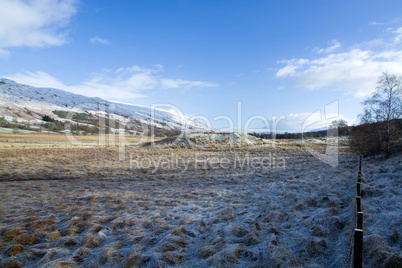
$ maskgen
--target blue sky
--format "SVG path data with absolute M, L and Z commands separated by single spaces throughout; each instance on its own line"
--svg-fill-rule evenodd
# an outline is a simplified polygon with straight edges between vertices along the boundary
M 213 120 L 217 116 L 228 116 L 238 125 L 238 102 L 241 102 L 242 127 L 249 118 L 257 118 L 252 125 L 263 129 L 262 117 L 272 120 L 272 116 L 282 116 L 276 131 L 300 131 L 307 117 L 318 110 L 309 120 L 318 121 L 310 128 L 320 128 L 338 115 L 353 125 L 362 109 L 360 103 L 375 89 L 378 76 L 385 71 L 402 75 L 402 0 L 366 1 L 294 1 L 152 0 L 115 1 L 97 0 L 0 0 L 0 76 L 35 86 L 59 88 L 76 93 L 122 102 L 145 105 L 164 103 L 176 105 L 186 114 L 206 116 L 216 128 L 226 128 L 229 124 L 224 120 Z M 324 113 L 326 106 L 332 108 L 325 121 Z

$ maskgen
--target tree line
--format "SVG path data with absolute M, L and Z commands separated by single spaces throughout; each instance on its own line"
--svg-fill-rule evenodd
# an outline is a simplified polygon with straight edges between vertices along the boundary
M 382 154 L 387 158 L 392 154 L 402 151 L 402 76 L 385 72 L 378 78 L 377 87 L 370 97 L 361 103 L 363 106 L 363 113 L 359 115 L 360 120 L 360 124 L 356 126 L 348 126 L 347 122 L 342 119 L 333 121 L 329 127 L 328 131 L 337 130 L 338 136 L 348 136 L 351 147 L 354 151 L 367 156 L 369 155 Z M 248 133 L 258 138 L 269 139 L 275 138 L 278 139 L 298 139 L 312 137 L 327 137 L 327 130 L 315 131 L 303 133 Z
M 351 132 L 351 146 L 357 151 L 367 155 L 371 155 L 383 153 L 387 159 L 391 154 L 401 151 L 402 147 L 401 137 L 402 123 L 402 76 L 385 72 L 379 77 L 376 90 L 372 94 L 372 96 L 363 102 L 363 112 L 360 116 L 360 125 L 355 130 Z

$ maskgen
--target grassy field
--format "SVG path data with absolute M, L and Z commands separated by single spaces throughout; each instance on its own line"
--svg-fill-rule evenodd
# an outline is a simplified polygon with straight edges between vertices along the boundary
M 0 197 L 0 262 L 4 266 L 16 264 L 27 267 L 232 267 L 350 267 L 350 249 L 353 227 L 352 218 L 358 157 L 344 150 L 340 152 L 338 165 L 333 167 L 319 161 L 305 150 L 304 146 L 286 141 L 273 146 L 234 148 L 177 149 L 163 147 L 119 146 L 115 144 L 86 146 L 84 141 L 92 143 L 97 137 L 83 136 L 81 146 L 69 146 L 62 135 L 34 135 L 0 135 Z M 366 250 L 365 261 L 367 265 L 389 262 L 397 259 L 400 246 L 400 215 L 388 232 L 376 226 L 392 217 L 382 211 L 381 217 L 369 224 L 379 231 L 367 236 L 371 243 Z M 376 187 L 387 183 L 379 179 L 374 182 L 367 182 L 366 210 L 373 218 L 380 207 L 378 198 L 389 193 L 386 187 Z M 394 171 L 394 165 L 400 165 L 399 159 L 395 158 L 385 166 L 389 169 L 380 170 L 375 159 L 368 163 L 367 171 L 374 174 L 400 174 L 401 170 Z M 400 189 L 394 189 L 394 202 L 387 206 L 399 212 Z M 325 152 L 325 144 L 310 144 L 309 149 Z M 388 175 L 380 179 L 392 179 Z M 140 141 L 133 138 L 132 143 Z
M 147 137 L 126 135 L 122 136 L 116 135 L 75 135 L 35 133 L 24 134 L 22 133 L 18 133 L 14 134 L 0 134 L 0 148 L 14 147 L 21 146 L 42 146 L 47 145 L 55 147 L 56 146 L 76 146 L 107 145 L 118 145 L 122 144 L 131 145 L 147 142 L 151 139 Z M 156 141 L 163 139 L 155 137 L 153 140 Z

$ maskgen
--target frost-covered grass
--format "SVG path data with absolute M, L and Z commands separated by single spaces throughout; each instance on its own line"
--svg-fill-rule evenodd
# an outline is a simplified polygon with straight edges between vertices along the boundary
M 380 161 L 374 157 L 369 159 L 365 159 L 363 167 L 363 173 L 365 174 L 364 183 L 362 194 L 362 200 L 364 216 L 364 251 L 363 260 L 367 267 L 402 267 L 402 158 L 400 154 L 385 161 Z
M 338 167 L 332 167 L 317 160 L 297 146 L 287 145 L 254 149 L 196 150 L 182 149 L 125 147 L 124 158 L 119 158 L 119 147 L 69 148 L 26 148 L 0 149 L 2 180 L 0 188 L 0 257 L 3 265 L 15 263 L 29 267 L 170 267 L 345 267 L 350 265 L 353 205 L 357 175 L 358 157 L 341 152 Z M 365 181 L 363 203 L 365 215 L 365 265 L 377 264 L 381 266 L 387 260 L 400 260 L 397 254 L 401 251 L 401 190 L 400 183 L 401 171 L 400 156 L 385 162 L 373 158 L 364 163 Z M 259 165 L 241 167 L 232 165 L 239 159 L 250 157 L 261 159 L 268 156 L 280 162 L 285 158 L 285 164 L 264 168 Z M 178 159 L 179 165 L 156 169 L 156 161 L 148 168 L 130 166 L 130 160 L 153 159 Z M 199 160 L 213 160 L 204 165 L 194 162 L 196 153 Z M 228 161 L 222 166 L 218 159 Z

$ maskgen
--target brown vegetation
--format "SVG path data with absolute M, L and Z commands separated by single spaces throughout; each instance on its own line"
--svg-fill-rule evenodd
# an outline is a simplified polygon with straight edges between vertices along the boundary
M 50 267 L 120 267 L 213 266 L 264 267 L 287 266 L 339 266 L 347 256 L 348 222 L 351 217 L 349 204 L 354 195 L 352 178 L 357 174 L 356 157 L 345 152 L 341 153 L 339 165 L 335 168 L 324 164 L 305 152 L 302 145 L 290 142 L 267 147 L 187 149 L 128 147 L 122 152 L 118 146 L 70 147 L 30 147 L 0 148 L 2 172 L 8 171 L 12 176 L 3 173 L 0 194 L 2 200 L 0 230 L 0 256 L 3 266 L 14 263 L 13 257 L 18 257 L 17 265 L 31 267 L 39 266 Z M 149 157 L 171 159 L 172 155 L 179 158 L 177 166 L 156 169 L 156 162 L 146 167 L 130 167 L 130 159 L 140 160 Z M 258 165 L 241 167 L 236 161 L 250 157 L 262 158 L 270 156 L 280 163 L 285 159 L 285 165 L 272 166 L 264 168 Z M 400 233 L 397 229 L 389 234 L 389 240 L 394 244 L 400 243 Z M 226 158 L 229 168 L 206 160 Z M 399 261 L 390 249 L 384 257 L 391 263 Z M 325 144 L 311 144 L 309 148 L 324 151 Z M 199 159 L 207 161 L 205 165 L 195 161 L 195 153 Z

